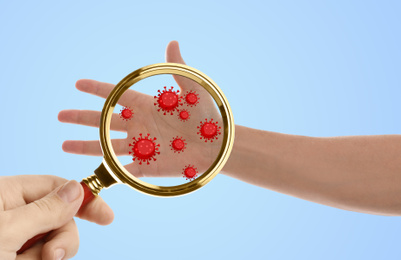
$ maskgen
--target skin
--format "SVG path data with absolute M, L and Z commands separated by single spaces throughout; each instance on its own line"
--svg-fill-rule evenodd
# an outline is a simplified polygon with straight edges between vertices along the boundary
M 401 151 L 401 135 L 335 137 L 327 138 L 320 138 L 283 134 L 253 129 L 237 125 L 234 147 L 231 155 L 222 173 L 228 176 L 262 187 L 314 202 L 347 210 L 380 215 L 401 215 Z M 142 131 L 157 131 L 157 126 L 162 126 L 172 133 L 178 130 L 158 114 L 153 112 L 141 101 L 151 97 L 131 91 L 125 94 L 127 104 L 135 104 L 145 116 L 146 120 L 139 121 L 136 126 L 134 122 L 124 123 L 116 114 L 111 126 L 112 130 L 127 132 L 127 139 L 114 140 L 117 154 L 126 154 L 126 146 L 134 134 L 131 129 L 136 128 Z M 99 127 L 100 111 L 72 110 L 64 110 L 59 113 L 59 120 L 62 122 Z M 65 141 L 63 145 L 64 151 L 77 154 L 102 156 L 99 141 Z M 134 163 L 127 166 L 131 173 L 139 177 L 174 176 L 168 161 L 161 158 L 150 172 L 140 168 Z M 84 92 L 106 98 L 114 86 L 113 84 L 84 79 L 76 82 L 76 88 Z M 184 64 L 177 42 L 173 41 L 168 44 L 166 52 L 166 61 Z M 175 78 L 180 88 L 184 91 L 191 88 L 188 82 Z M 205 155 L 205 162 L 214 156 L 213 151 Z M 191 154 L 187 152 L 185 160 L 203 153 Z M 180 129 L 183 135 L 187 134 L 184 129 Z M 162 174 L 158 169 L 164 169 Z
M 114 216 L 112 211 L 104 201 L 99 197 L 96 198 L 78 212 L 83 199 L 83 190 L 80 184 L 75 181 L 70 181 L 68 188 L 64 189 L 70 192 L 61 194 L 60 190 L 67 184 L 67 180 L 56 176 L 46 175 L 21 175 L 19 176 L 10 176 L 0 177 L 0 259 L 8 260 L 15 259 L 19 260 L 26 259 L 32 260 L 39 259 L 47 260 L 62 259 L 68 259 L 72 257 L 77 253 L 79 245 L 79 239 L 78 230 L 73 217 L 75 215 L 80 218 L 102 225 L 110 224 L 113 220 Z M 16 253 L 26 241 L 38 234 L 50 232 L 44 241 L 41 241 L 21 254 L 17 255 Z M 65 197 L 71 198 L 72 202 L 65 202 Z M 71 192 L 75 190 L 75 194 Z
M 124 166 L 136 177 L 180 177 L 180 172 L 177 168 L 177 164 L 184 165 L 195 160 L 198 171 L 205 171 L 216 157 L 221 145 L 221 138 L 204 146 L 205 141 L 199 138 L 199 135 L 193 135 L 193 131 L 200 125 L 199 121 L 191 120 L 182 123 L 177 117 L 177 112 L 173 115 L 163 115 L 163 111 L 156 111 L 154 104 L 154 96 L 147 95 L 130 89 L 123 94 L 118 103 L 124 107 L 130 107 L 134 112 L 134 119 L 126 121 L 121 119 L 118 113 L 113 114 L 111 125 L 111 130 L 127 133 L 127 137 L 122 139 L 112 139 L 113 148 L 117 156 L 129 156 L 130 149 L 129 144 L 133 142 L 133 137 L 137 137 L 141 134 L 151 133 L 150 138 L 158 137 L 156 143 L 160 145 L 160 154 L 156 156 L 158 160 L 147 165 L 145 161 L 142 166 L 136 161 Z M 221 117 L 210 95 L 198 84 L 184 77 L 174 76 L 183 98 L 187 92 L 196 90 L 202 103 L 202 109 L 191 109 L 191 118 L 201 118 L 214 119 L 222 127 Z M 64 110 L 59 113 L 58 118 L 61 122 L 85 125 L 95 127 L 99 127 L 101 112 L 86 110 Z M 63 150 L 71 153 L 98 156 L 103 156 L 98 140 L 88 141 L 75 141 L 71 140 L 63 143 Z M 106 98 L 114 87 L 114 84 L 100 82 L 92 80 L 83 79 L 76 82 L 76 88 L 81 91 L 101 97 Z M 193 149 L 188 149 L 174 160 L 170 160 L 172 155 L 165 150 L 170 150 L 170 138 L 162 138 L 167 137 L 182 137 L 190 144 Z M 171 62 L 184 63 L 178 51 L 178 46 L 173 42 L 167 56 L 167 60 Z M 180 108 L 188 108 L 183 106 Z
M 401 152 L 401 136 L 397 135 L 365 136 L 353 136 L 322 138 L 282 134 L 237 126 L 234 148 L 229 160 L 222 172 L 231 177 L 259 186 L 306 200 L 346 210 L 372 214 L 397 216 L 401 215 Z

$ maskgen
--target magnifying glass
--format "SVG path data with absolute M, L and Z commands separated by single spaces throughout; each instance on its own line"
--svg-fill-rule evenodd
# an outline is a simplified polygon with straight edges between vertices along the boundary
M 81 184 L 86 192 L 81 207 L 85 205 L 98 195 L 103 188 L 108 188 L 116 184 L 125 184 L 136 190 L 146 194 L 161 197 L 171 197 L 185 195 L 203 187 L 209 182 L 221 171 L 229 157 L 234 144 L 234 122 L 232 112 L 225 96 L 217 84 L 202 72 L 186 65 L 174 63 L 160 63 L 143 67 L 129 74 L 117 84 L 108 96 L 102 109 L 99 128 L 100 132 L 100 144 L 103 155 L 103 161 L 91 176 L 83 179 Z M 46 236 L 48 234 L 40 234 L 27 241 L 17 253 L 21 253 Z M 127 138 L 122 139 L 114 138 L 113 130 L 127 132 Z M 150 91 L 155 95 L 147 95 Z

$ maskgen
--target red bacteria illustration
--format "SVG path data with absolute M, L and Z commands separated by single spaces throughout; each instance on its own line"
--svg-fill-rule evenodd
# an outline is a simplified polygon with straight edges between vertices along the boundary
M 138 138 L 134 137 L 133 140 L 132 144 L 128 145 L 132 147 L 131 150 L 133 150 L 128 153 L 133 155 L 132 161 L 139 161 L 140 166 L 145 161 L 148 165 L 150 160 L 156 161 L 155 155 L 160 154 L 159 150 L 160 144 L 156 144 L 156 137 L 154 138 L 149 138 L 150 134 L 147 134 L 147 136 L 143 137 L 142 134 L 138 134 L 141 136 Z
M 173 87 L 167 90 L 166 85 L 163 90 L 158 90 L 158 95 L 154 97 L 156 101 L 154 105 L 159 107 L 157 111 L 163 110 L 165 116 L 168 113 L 170 113 L 172 116 L 174 111 L 178 111 L 178 107 L 183 105 L 182 104 L 182 99 L 179 95 L 179 90 L 175 91 L 174 92 Z
M 131 119 L 132 118 L 134 114 L 132 109 L 129 107 L 125 107 L 122 109 L 121 110 L 119 114 L 122 119 L 127 121 Z
M 188 110 L 184 109 L 180 111 L 178 116 L 180 120 L 184 122 L 188 120 L 189 120 L 190 116 L 190 112 Z
M 204 122 L 200 121 L 200 126 L 197 127 L 199 132 L 196 133 L 201 135 L 200 139 L 205 139 L 205 141 L 206 143 L 209 139 L 212 143 L 215 138 L 217 141 L 219 135 L 221 134 L 221 127 L 219 126 L 217 121 L 213 121 L 213 119 L 212 118 L 209 122 L 206 118 Z
M 180 137 L 176 136 L 178 137 L 173 138 L 170 143 L 171 150 L 173 150 L 175 154 L 176 152 L 178 153 L 183 152 L 186 148 L 187 143 L 184 141 L 186 140 L 181 137 Z
M 194 165 L 189 165 L 185 166 L 182 173 L 184 178 L 187 180 L 193 181 L 191 180 L 194 180 L 197 176 L 197 172 L 198 174 L 197 168 L 194 167 Z
M 185 100 L 188 106 L 196 106 L 199 102 L 199 94 L 196 93 L 196 91 L 191 91 L 193 90 L 189 91 L 185 94 Z

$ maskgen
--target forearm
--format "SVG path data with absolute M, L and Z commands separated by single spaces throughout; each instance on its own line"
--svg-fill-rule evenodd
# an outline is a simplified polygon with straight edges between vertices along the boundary
M 248 128 L 241 126 L 236 126 L 236 136 L 233 151 L 222 173 L 255 185 L 311 201 L 344 209 L 375 214 L 401 215 L 401 136 L 397 135 L 320 138 L 282 134 Z

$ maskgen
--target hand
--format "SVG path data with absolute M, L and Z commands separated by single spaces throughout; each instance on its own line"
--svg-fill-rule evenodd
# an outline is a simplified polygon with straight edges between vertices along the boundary
M 201 104 L 190 110 L 192 119 L 185 122 L 178 121 L 177 114 L 171 115 L 165 115 L 154 108 L 154 97 L 128 89 L 119 100 L 119 105 L 130 107 L 135 111 L 132 119 L 128 121 L 122 120 L 118 114 L 113 114 L 110 130 L 127 132 L 127 138 L 111 140 L 117 156 L 129 155 L 130 146 L 133 137 L 138 137 L 141 132 L 144 136 L 150 132 L 152 138 L 158 137 L 157 141 L 161 146 L 160 154 L 156 156 L 157 161 L 153 161 L 148 165 L 139 165 L 137 161 L 125 166 L 127 170 L 137 177 L 176 177 L 181 173 L 177 171 L 177 159 L 184 165 L 195 161 L 199 172 L 206 170 L 216 157 L 221 145 L 221 138 L 205 145 L 205 141 L 200 139 L 196 132 L 200 122 L 199 118 L 218 121 L 218 125 L 222 127 L 221 117 L 211 97 L 205 89 L 193 81 L 184 77 L 174 75 L 174 78 L 181 90 L 181 95 L 193 89 L 198 94 Z M 61 122 L 78 124 L 95 127 L 99 127 L 101 113 L 97 111 L 79 110 L 64 110 L 59 113 L 58 117 Z M 99 141 L 64 141 L 63 150 L 70 153 L 98 156 L 102 156 Z M 107 97 L 115 85 L 91 80 L 83 79 L 76 82 L 76 88 L 81 91 L 105 98 Z M 183 138 L 190 144 L 192 149 L 187 149 L 172 160 L 170 148 L 170 138 L 178 136 Z M 178 42 L 173 41 L 168 44 L 166 51 L 166 61 L 169 62 L 185 64 L 180 53 Z
M 19 175 L 21 176 L 0 177 L 0 259 L 4 260 L 13 259 L 42 259 L 46 260 L 69 259 L 77 253 L 79 245 L 79 237 L 77 227 L 73 219 L 81 205 L 83 198 L 83 190 L 80 184 L 75 181 L 68 181 L 57 176 L 43 175 Z M 96 198 L 79 211 L 77 217 L 102 225 L 110 224 L 113 220 L 114 216 L 112 211 L 100 197 Z M 47 237 L 20 255 L 15 254 L 26 241 L 34 236 L 51 231 Z

